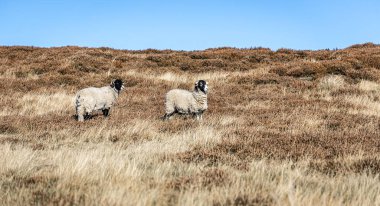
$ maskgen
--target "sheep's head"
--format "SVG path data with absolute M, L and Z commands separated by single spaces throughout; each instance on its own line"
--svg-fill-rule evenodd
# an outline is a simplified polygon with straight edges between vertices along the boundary
M 124 86 L 122 80 L 118 79 L 112 81 L 110 86 L 113 88 L 115 88 L 118 92 L 122 90 L 123 88 L 124 90 Z
M 199 80 L 195 82 L 195 89 L 196 91 L 200 90 L 206 94 L 208 90 L 208 86 L 206 81 L 202 80 Z

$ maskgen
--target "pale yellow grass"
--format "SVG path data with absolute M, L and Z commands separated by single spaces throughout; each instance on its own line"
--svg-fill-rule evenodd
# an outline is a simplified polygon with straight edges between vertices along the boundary
M 93 127 L 78 136 L 70 139 L 71 143 L 66 141 L 65 145 L 78 145 L 74 148 L 66 147 L 56 150 L 33 151 L 22 147 L 12 148 L 8 145 L 2 145 L 0 151 L 2 157 L 0 175 L 12 171 L 22 171 L 21 177 L 33 177 L 41 175 L 48 177 L 59 177 L 60 181 L 58 187 L 64 190 L 72 186 L 77 187 L 91 183 L 84 194 L 96 198 L 89 201 L 89 206 L 96 203 L 104 205 L 111 204 L 143 205 L 161 201 L 165 202 L 165 185 L 152 189 L 140 182 L 149 179 L 157 184 L 163 184 L 165 180 L 179 175 L 196 173 L 199 169 L 195 165 L 190 166 L 177 162 L 162 162 L 162 158 L 168 155 L 189 150 L 195 146 L 211 147 L 220 141 L 220 132 L 215 131 L 211 126 L 204 125 L 170 136 L 156 133 L 157 126 L 144 120 L 138 120 L 133 125 L 120 128 L 108 127 L 107 122 L 99 127 Z M 113 137 L 113 133 L 127 138 L 134 134 L 145 137 L 145 141 L 127 145 L 123 144 L 118 146 L 106 142 Z M 8 194 L 6 199 L 1 200 L 6 204 L 12 202 L 17 204 L 17 198 L 13 195 Z M 28 198 L 25 194 L 29 191 L 25 188 L 20 190 L 19 197 Z M 93 143 L 87 141 L 89 137 L 93 141 L 97 139 L 101 142 Z M 65 136 L 72 135 L 71 131 L 65 131 Z M 174 166 L 178 171 L 172 170 Z M 102 188 L 100 192 L 98 187 Z
M 365 95 L 346 95 L 343 100 L 357 106 L 357 109 L 351 109 L 350 108 L 349 113 L 354 114 L 363 114 L 371 116 L 380 116 L 380 104 L 379 100 L 380 94 L 380 85 L 376 82 L 364 80 L 362 80 L 357 86 L 357 88 L 365 92 Z
M 0 173 L 4 178 L 0 180 L 2 185 L 15 181 L 9 178 L 31 179 L 40 177 L 44 181 L 51 181 L 52 188 L 37 188 L 38 191 L 49 193 L 60 192 L 55 195 L 59 203 L 65 205 L 65 195 L 74 194 L 70 204 L 95 205 L 209 205 L 216 203 L 226 204 L 239 198 L 245 198 L 249 200 L 258 200 L 262 203 L 277 205 L 380 205 L 379 176 L 364 174 L 339 174 L 333 177 L 328 176 L 309 170 L 308 165 L 310 160 L 306 159 L 297 163 L 286 161 L 252 160 L 247 170 L 242 171 L 223 164 L 211 167 L 203 164 L 185 163 L 167 158 L 174 154 L 188 151 L 195 147 L 211 148 L 222 141 L 221 136 L 227 129 L 217 130 L 218 127 L 234 124 L 239 118 L 232 116 L 222 116 L 220 117 L 211 117 L 194 128 L 180 131 L 175 134 L 170 134 L 159 132 L 160 122 L 138 119 L 132 124 L 127 124 L 120 127 L 114 127 L 106 121 L 99 125 L 92 127 L 81 133 L 70 130 L 62 130 L 57 133 L 52 133 L 52 138 L 69 137 L 63 146 L 54 149 L 36 150 L 26 147 L 7 144 L 0 145 Z M 0 196 L 0 200 L 3 205 L 23 205 L 27 202 L 33 201 L 35 193 L 26 186 L 13 191 L 11 187 L 3 189 L 4 193 Z M 224 184 L 212 184 L 207 187 L 203 186 L 201 172 L 222 170 L 226 178 Z M 195 178 L 189 186 L 176 195 L 168 183 L 178 181 L 182 178 Z M 319 119 L 309 118 L 304 123 L 305 128 L 314 129 L 319 123 Z M 349 164 L 364 157 L 358 155 L 336 160 L 345 164 Z M 125 138 L 117 140 L 126 144 L 116 144 L 111 141 L 114 137 Z M 133 137 L 137 135 L 140 141 L 134 142 Z M 87 201 L 82 202 L 85 196 Z
M 311 99 L 313 95 L 319 95 L 319 98 L 328 101 L 332 101 L 333 97 L 331 96 L 331 92 L 337 91 L 339 89 L 343 88 L 347 85 L 345 82 L 344 78 L 340 75 L 328 75 L 319 79 L 317 86 L 317 92 L 309 90 L 304 92 L 303 95 L 304 98 L 309 100 L 310 99 Z
M 234 125 L 238 124 L 242 122 L 238 117 L 234 116 L 222 116 L 219 120 L 220 125 L 226 126 L 229 125 Z
M 363 90 L 364 91 L 368 91 L 366 92 L 372 91 L 380 93 L 380 84 L 379 84 L 376 82 L 365 80 L 361 80 L 363 81 L 360 81 L 359 85 L 359 89 Z
M 65 93 L 42 94 L 34 94 L 28 93 L 30 94 L 25 94 L 22 98 L 18 100 L 18 104 L 20 107 L 20 111 L 18 111 L 19 115 L 43 115 L 49 113 L 61 113 L 73 110 L 74 106 L 74 95 L 69 95 Z
M 1 74 L 0 75 L 0 79 L 16 79 L 16 77 L 15 72 L 10 70 L 7 70 Z
M 317 91 L 308 90 L 303 93 L 303 98 L 307 99 L 308 100 L 313 99 L 315 95 L 318 95 L 318 98 L 327 101 L 332 101 L 333 97 L 331 96 L 331 92 L 337 91 L 339 89 L 343 88 L 347 85 L 344 80 L 344 78 L 340 75 L 328 75 L 319 79 L 318 82 L 317 87 Z
M 354 85 L 350 85 L 346 83 L 341 75 L 330 75 L 322 78 L 321 79 L 318 84 L 318 89 L 317 94 L 313 91 L 306 91 L 303 95 L 304 99 L 309 99 L 316 94 L 318 95 L 318 98 L 331 102 L 332 101 L 342 101 L 350 104 L 356 107 L 354 108 L 347 108 L 347 112 L 351 114 L 362 114 L 370 116 L 380 116 L 380 104 L 378 100 L 380 96 L 380 85 L 376 82 L 365 80 L 361 80 L 358 84 Z M 338 90 L 344 88 L 356 88 L 365 92 L 363 95 L 357 94 L 347 94 L 340 96 L 332 96 L 331 93 Z M 335 108 L 335 111 L 343 112 L 340 110 Z M 334 108 L 328 108 L 333 112 Z
M 260 68 L 243 72 L 222 72 L 224 71 L 216 72 L 203 72 L 198 74 L 180 73 L 176 73 L 168 72 L 161 74 L 154 75 L 150 73 L 145 73 L 134 70 L 128 70 L 122 75 L 137 77 L 151 80 L 156 82 L 159 81 L 163 81 L 170 82 L 173 86 L 177 86 L 182 83 L 191 84 L 197 80 L 202 79 L 207 81 L 212 82 L 224 83 L 231 78 L 236 77 L 241 77 L 245 76 L 254 75 L 254 76 L 267 74 L 269 67 L 260 67 Z
M 177 86 L 182 83 L 189 83 L 192 85 L 194 84 L 196 80 L 202 79 L 208 81 L 225 81 L 226 79 L 230 74 L 223 72 L 205 73 L 201 73 L 196 75 L 192 75 L 183 73 L 184 74 L 178 74 L 170 72 L 168 72 L 161 74 L 157 75 L 147 74 L 141 73 L 134 70 L 129 70 L 124 73 L 125 76 L 130 76 L 142 78 L 152 80 L 156 82 L 159 81 L 165 81 L 170 82 L 173 86 Z
M 380 205 L 378 176 L 359 174 L 339 175 L 331 177 L 311 172 L 307 169 L 308 160 L 296 164 L 288 161 L 281 162 L 262 160 L 253 160 L 247 171 L 241 171 L 222 165 L 210 168 L 224 171 L 227 176 L 227 184 L 221 185 L 212 185 L 208 189 L 196 182 L 173 199 L 172 191 L 168 189 L 167 182 L 182 177 L 192 177 L 205 170 L 206 166 L 191 164 L 186 164 L 176 161 L 162 161 L 163 156 L 173 152 L 184 151 L 189 143 L 181 143 L 182 139 L 174 139 L 179 138 L 192 139 L 194 135 L 189 133 L 185 133 L 176 137 L 170 137 L 164 141 L 154 139 L 146 142 L 133 144 L 126 148 L 119 147 L 105 142 L 98 144 L 86 144 L 80 148 L 70 148 L 64 147 L 57 150 L 34 151 L 28 148 L 17 147 L 13 148 L 7 144 L 0 146 L 1 160 L 0 174 L 5 174 L 14 171 L 17 178 L 30 178 L 34 177 L 57 178 L 56 186 L 62 194 L 79 193 L 76 201 L 80 202 L 80 195 L 86 195 L 86 201 L 81 204 L 88 205 L 164 205 L 170 203 L 176 205 L 208 205 L 219 202 L 223 203 L 241 197 L 252 198 L 267 197 L 271 204 L 278 205 Z M 26 186 L 16 191 L 5 192 L 1 197 L 2 204 L 11 205 L 21 205 L 34 196 Z M 202 127 L 200 131 L 211 132 L 208 127 Z M 11 180 L 2 178 L 3 183 Z M 342 161 L 350 161 L 349 158 Z
M 314 91 L 306 91 L 303 95 L 304 99 L 309 99 L 316 95 L 319 95 L 318 98 L 331 102 L 332 101 L 343 101 L 347 103 L 351 104 L 355 106 L 355 108 L 347 108 L 347 112 L 351 114 L 362 114 L 370 116 L 380 116 L 380 104 L 378 100 L 380 96 L 380 85 L 376 82 L 365 80 L 361 80 L 358 84 L 354 85 L 350 85 L 346 83 L 341 75 L 331 75 L 321 78 L 318 84 L 318 90 L 316 94 Z M 332 96 L 331 93 L 338 90 L 344 88 L 356 88 L 365 92 L 363 95 L 357 94 L 347 94 L 340 96 Z M 335 109 L 336 111 L 342 112 L 341 110 Z M 334 108 L 330 108 L 331 112 Z
M 342 88 L 345 86 L 345 82 L 343 76 L 339 75 L 330 75 L 322 78 L 321 79 L 319 82 L 318 87 L 321 90 L 334 90 Z
M 1 74 L 0 75 L 0 79 L 3 79 L 7 81 L 11 81 L 17 79 L 18 77 L 16 75 L 15 71 L 11 70 L 7 70 Z M 24 79 L 29 80 L 35 80 L 39 79 L 39 76 L 36 74 L 32 73 L 28 73 L 25 77 L 23 77 Z
M 242 105 L 234 105 L 233 108 L 243 110 L 248 110 L 254 108 L 258 108 L 267 109 L 271 107 L 271 102 L 269 101 L 264 101 L 252 100 Z
M 371 116 L 380 116 L 380 103 L 372 98 L 371 97 L 354 95 L 347 95 L 346 97 L 345 95 L 344 101 L 348 102 L 358 107 L 355 109 L 348 109 L 349 113 L 354 114 L 363 114 Z

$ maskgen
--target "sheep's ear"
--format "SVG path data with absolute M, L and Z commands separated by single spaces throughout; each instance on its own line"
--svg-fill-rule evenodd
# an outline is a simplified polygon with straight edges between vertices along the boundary
M 115 80 L 114 78 L 111 82 L 110 86 L 113 88 L 115 85 Z

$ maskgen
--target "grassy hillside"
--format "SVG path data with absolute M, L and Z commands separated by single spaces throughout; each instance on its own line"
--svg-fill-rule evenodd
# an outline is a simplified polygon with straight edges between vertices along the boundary
M 380 46 L 368 43 L 339 50 L 299 51 L 284 49 L 273 51 L 263 48 L 244 49 L 222 48 L 191 52 L 164 50 L 129 51 L 100 48 L 64 47 L 58 48 L 0 47 L 0 205 L 48 204 L 69 205 L 73 204 L 88 205 L 323 205 L 380 205 Z M 90 86 L 106 86 L 115 78 L 122 78 L 127 85 L 116 106 L 112 108 L 110 119 L 104 119 L 100 113 L 84 123 L 78 123 L 74 118 L 73 96 L 77 90 Z M 206 79 L 209 83 L 209 109 L 205 112 L 203 122 L 179 116 L 165 123 L 159 119 L 164 113 L 164 93 L 173 88 L 191 89 L 196 79 Z

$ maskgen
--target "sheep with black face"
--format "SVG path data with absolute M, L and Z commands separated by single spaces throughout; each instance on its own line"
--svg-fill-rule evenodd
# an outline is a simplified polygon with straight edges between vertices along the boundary
M 190 91 L 179 89 L 175 89 L 171 90 L 166 94 L 165 105 L 165 114 L 163 118 L 165 120 L 169 120 L 172 115 L 176 114 L 190 114 L 194 116 L 199 120 L 202 119 L 203 112 L 208 109 L 207 102 L 207 96 L 208 86 L 207 82 L 203 80 L 195 81 L 194 91 Z
M 75 99 L 75 103 L 76 113 L 79 121 L 84 121 L 84 116 L 90 115 L 94 111 L 101 110 L 104 116 L 108 118 L 110 108 L 115 104 L 121 90 L 125 89 L 124 88 L 122 80 L 118 79 L 112 81 L 110 85 L 99 88 L 93 87 L 86 88 L 81 90 L 77 92 Z

